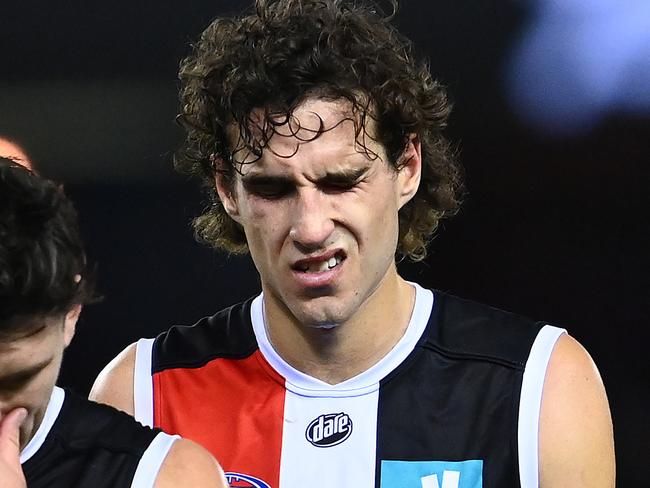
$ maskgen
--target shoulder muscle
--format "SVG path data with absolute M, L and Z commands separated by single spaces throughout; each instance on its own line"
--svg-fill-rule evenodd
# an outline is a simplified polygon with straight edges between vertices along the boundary
M 134 342 L 126 348 L 109 363 L 104 368 L 99 374 L 94 383 L 89 395 L 90 399 L 100 403 L 104 403 L 110 405 L 131 415 L 134 415 L 134 407 L 133 388 L 136 346 Z
M 540 417 L 540 488 L 585 487 L 614 488 L 615 471 L 613 431 L 606 393 L 599 373 L 593 361 L 585 349 L 570 336 L 562 335 L 556 345 L 549 364 L 544 385 Z
M 192 441 L 185 439 L 178 439 L 172 446 L 163 463 L 156 479 L 155 488 L 227 488 L 227 484 L 220 466 L 207 450 Z

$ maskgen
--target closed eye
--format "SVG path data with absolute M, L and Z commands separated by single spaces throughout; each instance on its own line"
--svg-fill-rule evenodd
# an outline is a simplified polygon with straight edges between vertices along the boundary
M 340 193 L 352 190 L 360 183 L 362 182 L 366 173 L 369 168 L 360 168 L 352 172 L 334 173 L 329 174 L 318 181 L 319 186 L 325 193 Z
M 349 191 L 356 187 L 357 183 L 356 181 L 351 182 L 347 181 L 345 182 L 332 182 L 322 183 L 319 185 L 321 189 L 324 193 L 341 193 Z
M 246 191 L 251 194 L 266 199 L 278 199 L 288 195 L 294 191 L 294 186 L 292 182 L 283 178 L 267 177 L 256 176 L 241 180 Z

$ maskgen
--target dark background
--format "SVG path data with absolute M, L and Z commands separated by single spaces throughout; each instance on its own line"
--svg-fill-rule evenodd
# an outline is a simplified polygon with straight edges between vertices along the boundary
M 614 420 L 619 487 L 648 486 L 650 380 L 648 355 L 649 239 L 648 234 L 649 202 L 650 116 L 611 113 L 585 132 L 562 137 L 536 132 L 516 118 L 505 99 L 503 69 L 508 56 L 531 16 L 523 3 L 498 1 L 404 1 L 396 22 L 430 61 L 431 69 L 448 88 L 455 105 L 448 136 L 459 146 L 470 193 L 461 213 L 442 228 L 425 263 L 399 265 L 407 279 L 566 327 L 591 353 L 599 367 L 608 392 Z M 215 15 L 242 11 L 247 1 L 164 1 L 118 2 L 3 2 L 0 25 L 0 130 L 26 147 L 41 172 L 63 182 L 78 208 L 90 256 L 99 263 L 99 283 L 104 303 L 87 307 L 65 361 L 60 383 L 86 394 L 99 370 L 121 349 L 141 336 L 151 337 L 175 323 L 188 323 L 259 291 L 255 270 L 248 258 L 230 258 L 194 243 L 189 222 L 204 205 L 198 187 L 172 171 L 171 156 L 182 134 L 175 124 L 178 59 L 188 52 L 189 43 Z

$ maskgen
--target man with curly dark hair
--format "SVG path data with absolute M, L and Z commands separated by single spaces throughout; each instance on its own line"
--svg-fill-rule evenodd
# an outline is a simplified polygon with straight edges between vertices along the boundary
M 604 390 L 590 357 L 564 330 L 422 288 L 399 277 L 395 256 L 420 260 L 440 220 L 456 212 L 462 192 L 458 166 L 442 133 L 450 109 L 443 90 L 378 8 L 344 0 L 257 0 L 254 12 L 240 17 L 217 19 L 208 27 L 181 66 L 181 122 L 187 131 L 186 141 L 175 162 L 179 170 L 200 177 L 212 196 L 212 206 L 194 222 L 199 239 L 231 252 L 249 252 L 260 274 L 262 294 L 188 327 L 174 327 L 154 340 L 144 339 L 126 349 L 99 377 L 91 395 L 134 414 L 138 420 L 199 441 L 221 459 L 232 486 L 279 487 L 506 487 L 613 486 L 613 451 L 610 419 Z
M 0 157 L 0 484 L 3 488 L 142 487 L 224 487 L 218 465 L 204 449 L 192 442 L 141 426 L 130 417 L 110 407 L 91 402 L 55 385 L 64 351 L 72 339 L 82 305 L 94 298 L 92 272 L 88 268 L 79 232 L 75 209 L 58 185 L 39 177 L 13 160 Z

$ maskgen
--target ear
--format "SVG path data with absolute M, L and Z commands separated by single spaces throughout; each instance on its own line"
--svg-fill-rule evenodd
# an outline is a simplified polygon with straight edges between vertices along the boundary
M 65 347 L 67 347 L 70 343 L 75 334 L 77 321 L 81 312 L 82 306 L 81 304 L 77 304 L 72 307 L 66 314 L 64 324 L 64 339 Z
M 422 162 L 420 138 L 415 134 L 409 134 L 407 144 L 400 158 L 400 167 L 398 175 L 398 190 L 399 208 L 402 208 L 407 202 L 411 200 L 416 193 L 419 187 L 421 176 L 421 168 Z
M 214 170 L 215 187 L 219 197 L 227 214 L 236 221 L 238 221 L 239 213 L 238 205 L 234 189 L 235 182 L 234 179 L 227 178 L 225 172 L 225 164 L 221 158 L 215 156 L 213 160 Z

